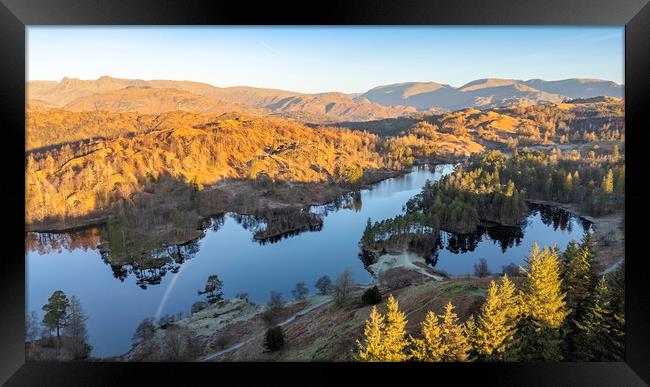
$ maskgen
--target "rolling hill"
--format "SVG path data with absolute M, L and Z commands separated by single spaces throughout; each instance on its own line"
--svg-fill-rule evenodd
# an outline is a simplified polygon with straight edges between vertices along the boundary
M 449 110 L 456 110 L 470 107 L 485 108 L 511 104 L 548 102 L 556 103 L 569 98 L 587 98 L 599 96 L 623 97 L 623 86 L 613 82 L 594 79 L 569 79 L 558 81 L 545 81 L 537 79 L 525 81 L 509 79 L 488 78 L 472 81 L 458 88 L 433 82 L 412 82 L 378 86 L 361 95 L 370 101 L 380 104 L 396 104 L 416 107 L 419 111 L 435 108 L 441 108 Z
M 566 99 L 585 98 L 600 96 L 623 97 L 623 86 L 613 82 L 594 79 L 569 79 L 557 81 L 500 79 L 490 78 L 475 80 L 457 88 L 449 85 L 433 82 L 409 82 L 379 86 L 361 94 L 349 94 L 334 92 L 309 94 L 283 90 L 239 86 L 220 88 L 206 83 L 187 81 L 124 79 L 103 76 L 95 80 L 83 80 L 65 77 L 60 82 L 46 81 L 31 81 L 27 83 L 27 97 L 29 101 L 37 100 L 41 104 L 62 107 L 75 111 L 103 110 L 117 112 L 159 113 L 176 110 L 210 113 L 237 111 L 259 115 L 273 115 L 307 122 L 326 123 L 345 121 L 368 121 L 412 115 L 417 111 L 443 112 L 469 108 L 490 108 L 507 105 L 549 103 L 558 103 Z

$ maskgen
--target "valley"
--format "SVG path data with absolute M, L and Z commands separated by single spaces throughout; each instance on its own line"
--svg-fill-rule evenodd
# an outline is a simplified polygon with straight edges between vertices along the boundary
M 625 126 L 621 85 L 589 78 L 560 81 L 481 79 L 456 88 L 430 81 L 379 86 L 364 93 L 303 93 L 246 87 L 221 88 L 199 82 L 126 79 L 105 76 L 95 80 L 30 81 L 27 85 L 26 136 L 26 243 L 30 287 L 28 310 L 39 309 L 55 287 L 80 297 L 88 314 L 89 346 L 84 358 L 120 361 L 250 361 L 358 361 L 356 340 L 361 338 L 372 306 L 362 299 L 376 285 L 382 307 L 393 294 L 408 319 L 406 330 L 415 337 L 428 309 L 439 311 L 452 301 L 463 324 L 480 313 L 494 281 L 506 273 L 520 289 L 525 289 L 527 266 L 536 246 L 557 246 L 557 254 L 569 257 L 575 240 L 585 245 L 596 275 L 624 260 Z M 51 338 L 42 338 L 30 347 L 32 360 L 65 359 L 53 352 Z M 265 336 L 273 327 L 281 327 L 288 347 L 277 351 L 265 351 Z M 332 285 L 319 289 L 325 276 Z

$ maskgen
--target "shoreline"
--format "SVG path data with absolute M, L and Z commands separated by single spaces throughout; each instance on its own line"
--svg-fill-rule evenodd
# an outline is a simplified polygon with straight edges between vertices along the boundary
M 615 211 L 609 214 L 601 216 L 593 216 L 584 214 L 574 203 L 561 203 L 552 201 L 537 199 L 528 199 L 525 201 L 535 204 L 547 205 L 563 209 L 578 217 L 588 221 L 592 224 L 593 230 L 593 234 L 596 240 L 597 255 L 599 263 L 603 266 L 603 270 L 607 269 L 617 262 L 625 258 L 625 232 L 620 228 L 624 227 L 625 215 L 624 209 Z
M 325 200 L 315 200 L 304 203 L 274 203 L 280 207 L 279 204 L 286 208 L 297 208 L 304 209 L 319 206 L 324 206 L 335 203 L 341 197 L 360 190 L 369 189 L 374 185 L 390 179 L 404 176 L 412 172 L 414 168 L 429 164 L 425 163 L 412 165 L 410 170 L 405 169 L 401 170 L 373 170 L 362 184 L 355 188 L 345 187 L 338 185 L 333 186 L 340 192 L 326 192 L 331 186 L 324 182 L 322 191 L 327 195 Z M 84 217 L 62 221 L 47 223 L 25 223 L 25 232 L 42 233 L 62 233 L 78 231 L 94 227 L 104 226 L 107 222 L 110 214 L 101 216 L 84 218 Z M 215 212 L 207 215 L 201 214 L 197 220 L 199 225 L 215 216 L 222 216 L 228 213 L 234 213 L 247 216 L 256 216 L 255 212 L 244 209 L 231 209 L 231 210 L 220 212 Z M 226 180 L 222 180 L 205 189 L 209 190 L 215 187 L 226 188 L 231 188 L 235 186 Z M 285 232 L 267 236 L 260 240 L 281 236 L 287 232 L 297 231 L 301 231 L 303 228 L 294 228 Z M 273 209 L 272 205 L 267 205 L 258 209 L 268 210 Z M 182 243 L 186 243 L 196 238 L 191 238 Z M 197 228 L 196 231 L 201 231 L 201 228 Z M 250 182 L 250 186 L 256 183 Z M 250 188 L 248 184 L 245 188 Z M 441 165 L 446 163 L 432 165 Z

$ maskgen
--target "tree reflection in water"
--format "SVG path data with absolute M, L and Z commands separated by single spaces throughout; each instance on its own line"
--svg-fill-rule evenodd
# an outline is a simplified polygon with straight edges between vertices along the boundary
M 121 261 L 116 257 L 112 256 L 110 250 L 100 250 L 102 260 L 111 267 L 114 277 L 123 281 L 130 275 L 134 275 L 136 279 L 136 284 L 144 290 L 151 285 L 160 284 L 162 279 L 168 272 L 177 273 L 183 263 L 194 257 L 200 248 L 199 239 L 196 239 L 184 244 L 162 247 L 148 251 L 145 251 L 129 260 Z
M 476 232 L 463 234 L 444 231 L 429 233 L 409 233 L 398 235 L 393 235 L 384 240 L 384 250 L 399 249 L 406 246 L 408 250 L 421 256 L 433 267 L 437 264 L 440 250 L 444 248 L 454 254 L 461 254 L 474 251 L 483 240 L 491 240 L 500 247 L 503 254 L 509 249 L 520 245 L 524 238 L 525 229 L 529 220 L 517 226 L 478 226 Z M 538 204 L 530 204 L 528 218 L 538 215 L 543 224 L 556 230 L 572 232 L 572 225 L 574 221 L 582 226 L 585 233 L 589 232 L 592 227 L 592 223 L 561 208 Z M 359 256 L 365 267 L 375 262 L 377 253 L 361 249 Z

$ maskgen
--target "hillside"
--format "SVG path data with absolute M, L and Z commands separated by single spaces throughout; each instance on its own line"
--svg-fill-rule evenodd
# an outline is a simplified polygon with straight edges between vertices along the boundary
M 556 103 L 568 98 L 586 98 L 600 96 L 623 97 L 623 87 L 613 82 L 590 79 L 570 79 L 559 81 L 545 81 L 537 79 L 525 81 L 509 79 L 488 78 L 472 81 L 458 88 L 432 82 L 412 82 L 380 86 L 372 89 L 361 95 L 370 101 L 382 104 L 395 104 L 415 107 L 419 110 L 425 110 L 433 108 L 442 108 L 450 110 L 456 110 L 471 107 L 494 107 L 507 104 L 552 102 Z
M 339 125 L 352 129 L 369 131 L 382 136 L 397 136 L 406 134 L 420 122 L 426 122 L 436 126 L 441 133 L 454 133 L 459 136 L 468 135 L 475 140 L 488 146 L 503 145 L 511 148 L 517 145 L 565 144 L 587 140 L 593 135 L 604 140 L 618 138 L 624 133 L 624 100 L 612 97 L 595 97 L 593 98 L 569 100 L 561 103 L 531 104 L 514 104 L 498 108 L 481 110 L 470 108 L 439 114 L 427 114 L 423 113 L 397 118 L 363 122 L 344 122 Z
M 210 113 L 232 111 L 240 111 L 260 115 L 268 114 L 312 123 L 331 123 L 343 121 L 366 121 L 401 117 L 419 111 L 437 112 L 458 110 L 470 107 L 481 108 L 493 108 L 506 105 L 549 103 L 558 103 L 566 99 L 587 98 L 602 96 L 623 98 L 623 86 L 613 82 L 591 79 L 570 79 L 558 81 L 497 79 L 493 78 L 475 80 L 458 88 L 435 82 L 410 82 L 379 86 L 360 94 L 349 94 L 333 92 L 309 94 L 283 90 L 239 86 L 222 88 L 199 82 L 186 81 L 125 79 L 103 76 L 95 80 L 84 80 L 64 77 L 60 82 L 48 81 L 27 81 L 27 99 L 40 101 L 46 105 L 62 107 L 66 106 L 71 110 L 136 111 L 142 113 L 156 113 L 175 110 L 188 110 Z
M 38 100 L 73 111 L 88 111 L 103 110 L 113 112 L 159 113 L 178 110 L 206 113 L 232 112 L 236 111 L 259 115 L 272 114 L 278 116 L 323 123 L 345 120 L 368 120 L 395 117 L 415 111 L 413 107 L 380 105 L 342 93 L 330 93 L 306 94 L 280 90 L 245 87 L 218 88 L 204 83 L 185 81 L 154 80 L 150 81 L 121 79 L 104 76 L 96 80 L 84 80 L 65 78 L 59 83 L 47 81 L 32 81 L 27 84 L 27 100 Z
M 359 179 L 363 171 L 383 168 L 385 161 L 377 151 L 379 146 L 377 137 L 369 134 L 331 128 L 310 128 L 281 119 L 258 118 L 237 114 L 215 116 L 169 113 L 161 117 L 125 115 L 126 122 L 136 130 L 135 134 L 81 144 L 57 146 L 44 151 L 31 153 L 27 158 L 27 192 L 26 211 L 27 223 L 72 219 L 90 216 L 105 216 L 111 205 L 122 200 L 132 201 L 134 195 L 148 190 L 152 192 L 163 183 L 188 187 L 210 185 L 224 179 L 257 179 L 263 176 L 267 179 L 307 183 L 324 183 Z M 100 113 L 100 120 L 117 121 L 122 115 Z M 169 118 L 173 125 L 165 125 Z M 150 130 L 141 131 L 143 125 Z M 157 127 L 146 124 L 155 122 Z
M 239 111 L 251 114 L 265 114 L 264 110 L 251 108 L 238 103 L 214 99 L 176 89 L 128 86 L 126 88 L 107 92 L 94 94 L 78 98 L 65 105 L 64 109 L 75 112 L 92 111 L 99 110 L 113 112 L 136 112 L 146 114 L 158 114 L 171 111 L 183 111 L 210 114 Z

